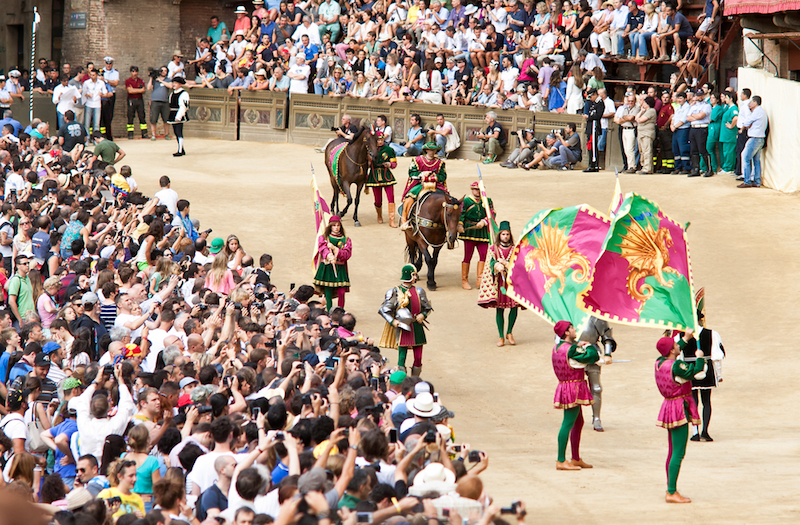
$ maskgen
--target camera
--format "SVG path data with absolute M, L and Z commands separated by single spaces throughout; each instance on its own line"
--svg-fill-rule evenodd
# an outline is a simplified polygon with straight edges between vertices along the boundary
M 477 463 L 481 461 L 480 451 L 474 450 L 469 452 L 468 456 L 468 460 L 473 463 Z
M 349 341 L 341 338 L 340 343 L 343 348 L 348 348 L 355 347 L 360 343 L 357 340 Z
M 562 130 L 560 129 L 553 129 L 549 132 L 556 136 L 560 135 L 562 132 Z
M 509 507 L 505 507 L 500 509 L 500 514 L 516 514 L 518 508 L 519 502 L 513 502 Z
M 519 135 L 517 134 L 519 133 L 515 131 L 511 131 L 510 134 L 510 135 L 515 136 Z
M 198 409 L 198 414 L 201 415 L 209 413 L 213 410 L 211 406 L 201 405 L 196 405 L 197 411 Z
M 155 79 L 159 76 L 159 69 L 154 68 L 149 66 L 148 70 L 148 74 L 150 78 Z
M 112 375 L 113 373 L 113 365 L 106 365 L 103 367 L 104 373 L 104 374 L 108 375 Z
M 197 305 L 198 308 L 201 312 L 207 310 L 209 307 L 210 306 L 204 303 L 202 303 Z
M 302 395 L 302 404 L 305 405 L 311 406 L 312 404 L 312 395 L 308 393 Z
M 424 438 L 424 443 L 435 443 L 436 441 L 436 431 L 434 430 L 428 430 L 425 435 Z
M 335 132 L 339 129 L 335 127 L 331 127 L 330 130 L 330 131 Z
M 358 512 L 356 518 L 356 523 L 361 524 L 369 524 L 373 523 L 373 513 L 369 512 Z

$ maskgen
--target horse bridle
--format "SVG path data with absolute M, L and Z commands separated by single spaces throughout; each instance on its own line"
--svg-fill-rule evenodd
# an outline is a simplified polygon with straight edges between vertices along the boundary
M 456 205 L 447 202 L 443 202 L 442 207 L 442 223 L 440 224 L 423 217 L 418 216 L 419 211 L 417 208 L 417 215 L 416 219 L 418 228 L 427 228 L 432 229 L 445 228 L 445 241 L 438 244 L 434 244 L 429 241 L 421 230 L 418 230 L 423 239 L 430 246 L 434 248 L 440 247 L 447 243 L 446 218 L 447 208 L 456 208 Z
M 348 152 L 348 148 L 350 144 L 348 144 L 344 149 L 345 154 L 348 159 L 349 160 L 355 165 L 359 166 L 363 166 L 369 163 L 370 159 L 370 155 L 368 150 L 367 154 L 367 159 L 363 162 L 359 163 L 352 159 Z M 364 142 L 366 142 L 365 139 Z

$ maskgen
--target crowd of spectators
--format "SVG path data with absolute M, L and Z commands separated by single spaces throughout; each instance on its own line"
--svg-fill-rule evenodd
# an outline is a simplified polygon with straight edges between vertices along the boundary
M 454 525 L 500 523 L 501 506 L 490 499 L 479 474 L 488 467 L 489 455 L 455 439 L 454 414 L 441 403 L 447 399 L 432 384 L 389 364 L 369 337 L 358 331 L 354 315 L 338 307 L 327 312 L 310 285 L 280 291 L 272 284 L 273 257 L 249 252 L 236 236 L 213 237 L 192 218 L 192 204 L 181 197 L 166 176 L 160 178 L 160 190 L 149 198 L 138 191 L 132 168 L 104 161 L 102 155 L 86 150 L 73 159 L 55 140 L 33 139 L 23 130 L 15 141 L 0 141 L 0 169 L 5 189 L 0 222 L 1 289 L 0 330 L 0 506 L 4 513 L 62 525 L 281 524 L 448 522 Z M 505 519 L 524 523 L 525 506 L 517 503 Z

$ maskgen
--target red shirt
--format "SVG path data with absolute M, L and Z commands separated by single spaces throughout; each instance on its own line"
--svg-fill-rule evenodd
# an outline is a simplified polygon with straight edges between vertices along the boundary
M 144 83 L 142 79 L 138 77 L 135 78 L 131 77 L 125 80 L 125 88 L 140 89 L 144 87 Z M 128 99 L 143 99 L 143 93 L 138 93 L 134 94 L 128 93 Z
M 659 128 L 664 126 L 668 120 L 673 114 L 674 110 L 671 104 L 662 105 L 657 117 L 657 125 Z

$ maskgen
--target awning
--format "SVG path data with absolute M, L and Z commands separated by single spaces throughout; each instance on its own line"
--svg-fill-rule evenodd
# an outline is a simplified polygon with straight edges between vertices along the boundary
M 786 11 L 796 11 L 800 10 L 800 1 L 796 0 L 725 0 L 723 6 L 723 14 L 726 16 L 748 14 L 771 14 Z

